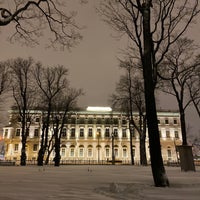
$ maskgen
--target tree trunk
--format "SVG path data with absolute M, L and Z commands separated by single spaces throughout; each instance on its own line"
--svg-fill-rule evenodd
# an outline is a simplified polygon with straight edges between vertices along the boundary
M 195 171 L 195 168 L 193 155 L 192 150 L 192 146 L 189 146 L 187 142 L 186 124 L 185 121 L 185 114 L 183 106 L 183 102 L 180 101 L 179 103 L 180 121 L 181 125 L 182 139 L 182 145 L 180 146 L 178 146 L 178 148 L 180 159 L 181 170 L 184 171 Z
M 59 119 L 57 122 L 57 127 L 54 134 L 55 136 L 55 146 L 54 144 L 55 150 L 54 165 L 55 166 L 59 166 L 60 164 L 60 157 L 61 159 L 60 152 L 60 144 L 59 129 L 58 130 L 59 123 Z
M 142 61 L 143 67 L 144 86 L 145 90 L 146 115 L 147 119 L 148 130 L 149 138 L 149 144 L 150 150 L 151 164 L 152 172 L 154 180 L 155 186 L 160 187 L 162 187 L 169 186 L 169 182 L 166 174 L 163 162 L 161 151 L 160 141 L 157 116 L 155 98 L 154 89 L 155 89 L 153 77 L 153 72 L 152 70 L 153 66 L 151 58 L 152 60 L 152 36 L 150 30 L 150 9 L 151 1 L 145 1 L 147 2 L 143 4 L 143 23 L 144 45 L 144 49 Z
M 26 122 L 25 119 L 26 118 L 25 109 L 27 108 L 23 109 L 22 114 L 20 115 L 22 119 L 22 146 L 21 150 L 20 163 L 21 166 L 25 166 L 26 164 L 26 138 L 27 138 L 25 129 L 26 125 L 25 127 Z
M 43 166 L 43 165 L 44 151 L 42 146 L 38 152 L 37 165 L 39 166 Z
M 60 151 L 60 145 L 58 146 L 57 144 L 55 147 L 55 153 L 54 162 L 54 166 L 60 166 L 60 158 L 61 160 Z M 57 147 L 56 148 L 56 146 L 57 146 Z
M 134 165 L 135 163 L 134 164 L 134 159 L 133 144 L 133 134 L 134 128 L 133 130 L 133 125 L 130 124 L 132 124 L 132 120 L 130 120 L 129 125 L 130 139 L 130 150 L 131 160 L 131 164 Z
M 44 136 L 45 128 L 45 124 L 43 124 L 42 127 L 42 132 L 41 139 L 40 148 L 38 152 L 37 165 L 39 166 L 43 166 L 44 152 L 45 154 L 44 145 Z
M 47 115 L 45 121 L 43 118 L 42 133 L 41 146 L 39 151 L 38 154 L 38 166 L 43 166 L 43 164 L 45 152 L 47 148 L 48 144 L 48 140 L 49 126 L 50 121 L 51 107 L 51 102 L 48 103 L 48 108 Z
M 26 140 L 24 139 L 22 139 L 22 145 L 21 154 L 20 165 L 22 166 L 26 166 Z
M 47 152 L 46 160 L 45 161 L 45 165 L 48 165 L 49 163 L 49 159 L 51 154 L 53 150 L 53 147 L 49 148 L 51 147 L 48 147 Z
M 185 113 L 183 108 L 181 107 L 183 106 L 179 106 L 180 114 L 180 121 L 181 125 L 182 139 L 182 145 L 187 145 L 187 137 L 186 130 L 185 117 Z
M 140 110 L 139 114 L 140 118 L 139 119 L 139 125 L 140 135 L 139 133 L 140 137 L 140 164 L 143 166 L 147 166 L 146 148 L 146 117 Z
M 147 162 L 146 151 L 146 137 L 144 131 L 141 135 L 140 133 L 140 164 L 143 166 L 147 166 Z

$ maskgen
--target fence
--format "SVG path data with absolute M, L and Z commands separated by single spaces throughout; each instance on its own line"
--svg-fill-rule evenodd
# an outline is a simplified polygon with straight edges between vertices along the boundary
M 62 160 L 60 161 L 60 165 L 112 165 L 112 160 L 81 160 L 75 159 L 73 160 Z M 0 161 L 0 166 L 9 166 L 20 165 L 20 161 L 18 160 L 3 160 L 5 161 Z M 129 160 L 115 160 L 115 165 L 131 165 L 131 161 Z M 176 167 L 180 166 L 180 163 L 176 161 L 164 161 L 164 165 L 167 166 L 172 166 Z M 37 160 L 27 160 L 26 163 L 26 165 L 37 165 Z M 195 167 L 196 166 L 200 166 L 200 160 L 194 160 Z M 134 165 L 140 166 L 140 162 L 138 161 L 134 161 Z M 54 161 L 52 160 L 50 160 L 48 164 L 49 165 L 54 165 Z M 150 165 L 150 163 L 147 164 Z

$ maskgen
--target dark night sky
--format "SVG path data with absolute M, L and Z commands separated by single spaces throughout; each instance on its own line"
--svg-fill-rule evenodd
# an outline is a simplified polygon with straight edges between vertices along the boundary
M 127 45 L 118 41 L 111 36 L 113 32 L 108 26 L 101 21 L 99 16 L 96 14 L 95 10 L 98 0 L 89 0 L 87 5 L 80 6 L 75 3 L 79 1 L 73 1 L 75 10 L 79 10 L 78 15 L 78 22 L 87 27 L 82 31 L 83 39 L 77 47 L 73 48 L 71 52 L 67 51 L 57 51 L 50 49 L 46 49 L 41 45 L 37 46 L 33 48 L 29 47 L 20 46 L 20 44 L 12 44 L 6 41 L 7 36 L 9 32 L 9 27 L 4 27 L 0 29 L 1 55 L 1 60 L 17 57 L 26 57 L 30 56 L 46 65 L 62 64 L 68 68 L 70 73 L 69 78 L 72 86 L 76 88 L 83 88 L 85 92 L 85 96 L 81 97 L 79 102 L 82 107 L 90 106 L 109 106 L 108 101 L 109 95 L 114 91 L 116 82 L 117 82 L 122 71 L 119 70 L 117 58 L 119 55 L 119 49 Z M 197 121 L 200 121 L 192 108 L 187 114 L 187 118 L 190 122 L 190 126 L 194 127 L 189 132 L 197 132 L 200 128 Z M 166 97 L 162 98 L 158 107 L 162 107 L 168 109 L 176 109 L 176 102 L 174 103 L 173 99 L 165 96 Z M 192 36 L 200 40 L 197 36 L 200 28 L 196 25 L 192 32 Z

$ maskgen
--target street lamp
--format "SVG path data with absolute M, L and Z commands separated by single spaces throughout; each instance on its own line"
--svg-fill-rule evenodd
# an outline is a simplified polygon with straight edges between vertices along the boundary
M 112 165 L 115 165 L 115 158 L 114 145 L 114 134 L 112 130 L 111 140 L 112 142 Z
M 99 165 L 100 157 L 100 151 L 99 144 L 100 132 L 98 132 L 96 133 L 98 144 L 97 146 L 98 150 L 98 163 Z

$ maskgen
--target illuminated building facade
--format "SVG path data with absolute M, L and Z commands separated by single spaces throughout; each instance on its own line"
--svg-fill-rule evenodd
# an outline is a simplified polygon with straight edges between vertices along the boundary
M 98 162 L 111 162 L 113 154 L 116 162 L 129 163 L 130 161 L 130 141 L 129 122 L 125 113 L 112 111 L 112 109 L 107 107 L 88 107 L 86 111 L 79 111 L 71 113 L 70 116 L 65 125 L 62 132 L 61 143 L 61 162 L 79 161 Z M 175 112 L 165 112 L 163 111 L 158 113 L 160 136 L 163 160 L 166 161 L 177 161 L 176 145 L 181 144 L 182 141 L 179 117 L 179 113 Z M 3 136 L 5 144 L 5 160 L 20 160 L 21 148 L 21 123 L 16 112 L 10 111 L 10 121 L 9 125 L 3 128 Z M 27 140 L 27 148 L 26 146 L 27 160 L 36 161 L 40 145 L 41 135 L 41 111 L 33 113 L 28 135 Z M 135 163 L 139 163 L 140 158 L 139 149 L 139 134 L 134 130 L 133 139 L 133 147 Z M 146 143 L 146 152 L 148 161 L 150 160 L 148 138 L 148 134 L 147 132 Z M 53 127 L 51 127 L 49 131 L 49 138 L 53 133 Z M 54 152 L 52 152 L 49 160 L 53 160 L 54 156 Z M 137 123 L 138 120 L 138 116 L 135 112 L 134 117 Z

